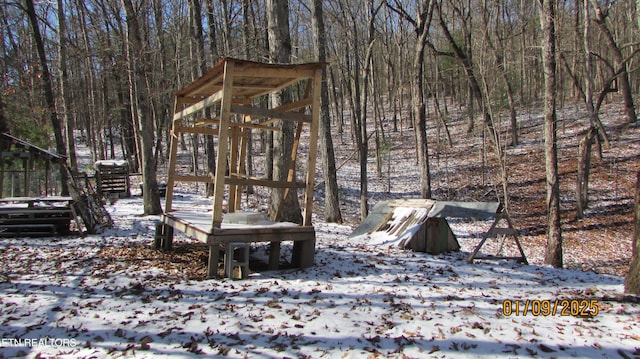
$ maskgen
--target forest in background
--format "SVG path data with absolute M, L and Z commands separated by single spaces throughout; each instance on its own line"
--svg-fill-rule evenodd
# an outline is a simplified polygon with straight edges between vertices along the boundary
M 543 100 L 544 83 L 538 3 L 533 1 L 370 1 L 324 0 L 329 97 L 332 123 L 339 128 L 346 121 L 353 120 L 366 107 L 366 120 L 373 122 L 391 117 L 401 127 L 412 126 L 411 111 L 411 85 L 417 81 L 414 69 L 419 45 L 424 41 L 424 71 L 422 79 L 426 96 L 435 102 L 435 110 L 428 119 L 446 125 L 449 106 L 465 107 L 470 129 L 484 110 L 498 116 L 513 116 Z M 158 140 L 157 152 L 164 153 L 173 104 L 173 93 L 225 56 L 265 62 L 271 61 L 268 47 L 266 1 L 195 0 L 181 1 L 140 1 L 131 4 L 139 27 L 142 45 L 139 54 L 130 54 L 127 44 L 126 14 L 123 6 L 129 0 L 57 1 L 35 2 L 35 10 L 54 87 L 57 114 L 68 128 L 81 130 L 96 159 L 111 158 L 115 154 L 113 136 L 122 136 L 125 156 L 136 159 L 136 125 L 132 90 L 144 91 L 149 96 L 150 112 Z M 558 104 L 584 98 L 588 79 L 597 105 L 611 92 L 620 92 L 625 82 L 633 95 L 640 87 L 640 22 L 634 1 L 594 1 L 560 2 L 557 11 Z M 3 42 L 1 56 L 3 113 L 11 132 L 43 146 L 52 145 L 53 138 L 45 97 L 40 84 L 43 74 L 24 2 L 4 1 L 1 11 Z M 315 61 L 311 11 L 312 1 L 290 1 L 289 8 L 292 63 Z M 132 85 L 130 61 L 136 56 L 143 57 L 144 77 L 139 90 Z M 517 143 L 517 123 L 512 130 L 504 134 L 505 142 Z M 589 36 L 589 59 L 585 54 L 585 33 Z M 627 121 L 635 121 L 630 112 Z
M 419 1 L 381 0 L 249 1 L 213 0 L 163 1 L 155 0 L 36 1 L 1 1 L 0 14 L 3 39 L 0 60 L 3 79 L 0 89 L 1 130 L 69 155 L 69 166 L 77 170 L 74 132 L 89 145 L 95 160 L 115 157 L 116 152 L 123 153 L 134 171 L 146 172 L 142 164 L 154 166 L 166 158 L 174 91 L 195 79 L 224 56 L 277 63 L 269 36 L 276 29 L 288 32 L 280 44 L 290 47 L 289 62 L 328 61 L 326 119 L 340 133 L 349 129 L 353 148 L 359 150 L 362 216 L 367 215 L 367 155 L 385 147 L 383 120 L 390 119 L 392 131 L 415 130 L 415 159 L 420 170 L 419 194 L 430 198 L 429 144 L 444 142 L 451 146 L 460 140 L 449 135 L 448 123 L 465 118 L 468 136 L 487 136 L 487 150 L 507 192 L 508 169 L 504 160 L 505 149 L 518 145 L 522 125 L 517 116 L 533 108 L 545 106 L 545 132 L 538 137 L 544 139 L 548 201 L 550 242 L 561 240 L 559 220 L 558 165 L 555 153 L 556 111 L 566 104 L 580 103 L 592 127 L 575 139 L 579 178 L 575 193 L 578 213 L 588 205 L 590 156 L 608 143 L 608 132 L 599 117 L 602 104 L 613 100 L 620 105 L 626 125 L 638 120 L 633 98 L 640 90 L 640 21 L 638 1 L 485 1 L 431 0 Z M 272 12 L 285 10 L 286 26 L 273 20 Z M 195 136 L 186 139 L 195 148 L 206 139 Z M 547 263 L 562 265 L 552 249 Z

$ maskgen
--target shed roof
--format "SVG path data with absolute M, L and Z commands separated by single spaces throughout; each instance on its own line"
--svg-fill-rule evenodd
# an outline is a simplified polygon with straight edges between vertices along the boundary
M 268 64 L 226 57 L 222 59 L 202 76 L 176 92 L 176 98 L 184 103 L 196 103 L 222 90 L 225 67 L 227 63 L 233 62 L 234 66 L 233 83 L 233 98 L 252 98 L 276 91 L 303 79 L 313 77 L 316 69 L 322 68 L 327 64 L 322 62 L 298 64 Z
M 66 156 L 61 155 L 54 152 L 43 149 L 30 143 L 13 136 L 7 133 L 0 133 L 0 141 L 15 145 L 41 158 L 49 160 L 56 162 L 64 163 L 66 160 Z

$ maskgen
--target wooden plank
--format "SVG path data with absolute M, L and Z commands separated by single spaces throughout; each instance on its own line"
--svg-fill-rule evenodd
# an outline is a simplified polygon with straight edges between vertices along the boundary
M 174 121 L 185 117 L 207 108 L 222 100 L 222 96 L 223 90 L 221 90 L 204 99 L 201 101 L 179 111 L 174 114 L 173 119 Z
M 230 123 L 229 125 L 230 127 L 249 128 L 264 130 L 275 131 L 281 131 L 281 129 L 272 126 L 268 126 L 263 123 L 258 124 L 247 122 L 241 123 Z M 219 124 L 219 118 L 213 119 L 202 119 L 195 123 L 195 126 L 201 126 L 214 125 Z
M 173 130 L 177 133 L 186 133 L 195 134 L 212 135 L 217 136 L 219 133 L 219 129 L 215 129 L 203 127 L 189 127 L 181 126 Z
M 228 145 L 228 126 L 233 96 L 234 62 L 230 61 L 224 64 L 223 88 L 221 91 L 221 99 L 219 136 L 215 177 L 214 183 L 213 206 L 212 227 L 221 227 L 225 179 L 222 174 L 226 173 Z
M 260 108 L 251 106 L 239 105 L 231 105 L 231 112 L 234 113 L 246 115 L 249 115 L 253 117 L 264 117 L 272 119 L 281 120 L 295 121 L 300 122 L 311 122 L 311 116 L 299 113 L 284 112 L 277 110 Z
M 174 175 L 173 177 L 174 181 L 185 182 L 193 182 L 210 183 L 214 183 L 214 179 L 212 176 L 204 175 L 196 176 L 198 175 Z M 168 192 L 168 187 L 167 190 Z
M 306 187 L 304 197 L 304 204 L 303 225 L 311 227 L 312 221 L 313 199 L 316 161 L 317 157 L 317 146 L 320 116 L 320 97 L 322 77 L 322 69 L 320 68 L 314 71 L 312 97 L 313 101 L 312 110 L 312 119 L 310 129 L 309 145 L 308 160 L 306 178 Z
M 388 206 L 394 208 L 398 207 L 417 208 L 424 208 L 429 209 L 433 207 L 433 205 L 436 201 L 428 199 L 397 199 L 389 201 Z
M 498 236 L 499 235 L 513 235 L 516 233 L 515 229 L 511 228 L 493 228 L 493 229 L 490 233 L 486 233 L 489 238 L 494 238 Z
M 314 68 L 278 68 L 274 67 L 266 69 L 262 67 L 252 66 L 239 66 L 235 74 L 236 76 L 240 77 L 269 78 L 294 78 L 300 80 L 307 78 L 313 78 L 314 74 Z
M 303 123 L 298 123 L 296 127 L 296 133 L 292 147 L 290 156 L 289 167 L 287 174 L 287 182 L 294 182 L 295 178 L 295 172 L 296 166 L 297 156 L 302 128 Z M 274 218 L 279 221 L 283 209 L 284 209 L 286 199 L 289 194 L 290 188 L 286 188 L 283 192 L 280 200 L 280 204 L 276 211 Z M 306 85 L 304 98 L 308 98 L 312 86 L 312 82 L 308 81 Z
M 485 256 L 478 256 L 473 259 L 480 260 L 513 260 L 526 263 L 526 258 L 522 257 L 508 256 L 492 256 L 489 255 Z
M 68 206 L 64 208 L 60 207 L 54 209 L 50 208 L 44 208 L 31 207 L 27 208 L 14 208 L 4 209 L 0 210 L 0 217 L 12 217 L 27 216 L 40 215 L 39 218 L 45 218 L 57 216 L 62 215 L 71 215 L 71 210 Z
M 170 136 L 169 159 L 169 164 L 168 171 L 166 192 L 165 197 L 165 211 L 172 211 L 173 195 L 173 188 L 175 183 L 176 167 L 177 155 L 178 143 L 179 139 L 177 134 L 172 130 L 172 136 Z M 181 121 L 179 120 L 173 120 L 173 124 L 172 124 L 174 128 L 180 125 Z M 176 103 L 176 108 L 173 110 L 177 109 L 177 100 Z
M 230 130 L 231 135 L 230 138 L 230 157 L 229 170 L 230 174 L 238 173 L 238 169 L 239 143 L 239 127 L 232 127 Z M 238 186 L 237 184 L 231 183 L 225 180 L 225 184 L 226 183 L 230 184 L 229 192 L 228 209 L 229 212 L 236 212 L 236 190 Z
M 261 186 L 275 188 L 305 188 L 307 183 L 299 181 L 297 182 L 280 181 L 264 179 L 252 178 L 226 177 L 225 178 L 225 183 L 230 184 L 244 186 Z
M 238 171 L 238 175 L 242 177 L 246 177 L 246 164 L 248 145 L 251 143 L 249 142 L 250 130 L 247 128 L 240 128 L 240 149 Z M 235 207 L 240 209 L 241 203 L 242 189 L 247 186 L 236 186 L 236 200 Z M 250 121 L 250 117 L 248 116 L 244 119 Z

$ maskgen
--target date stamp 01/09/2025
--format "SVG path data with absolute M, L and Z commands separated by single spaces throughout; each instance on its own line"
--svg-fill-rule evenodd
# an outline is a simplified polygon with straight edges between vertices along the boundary
M 502 301 L 502 314 L 505 316 L 571 316 L 590 317 L 597 316 L 599 312 L 598 300 L 592 299 L 524 299 L 518 300 L 506 299 Z

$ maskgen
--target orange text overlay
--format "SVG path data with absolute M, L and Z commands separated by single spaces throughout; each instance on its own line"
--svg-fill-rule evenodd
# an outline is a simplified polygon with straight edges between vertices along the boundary
M 569 299 L 533 300 L 529 299 L 515 300 L 505 299 L 502 303 L 502 314 L 505 316 L 595 316 L 599 314 L 598 300 L 590 299 Z

